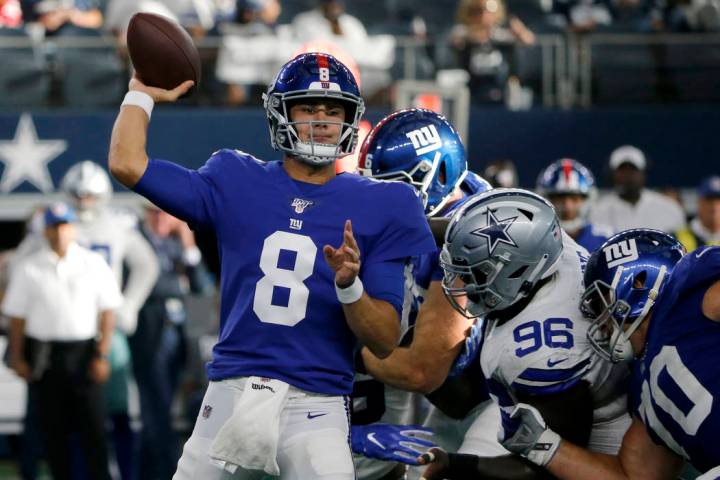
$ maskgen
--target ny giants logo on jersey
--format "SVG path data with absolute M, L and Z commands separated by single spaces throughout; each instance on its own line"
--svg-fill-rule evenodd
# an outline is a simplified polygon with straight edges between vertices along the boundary
M 608 246 L 603 249 L 608 268 L 612 268 L 638 259 L 639 257 L 635 239 L 628 239 Z
M 294 198 L 291 204 L 297 214 L 302 214 L 305 210 L 307 208 L 313 205 L 314 202 L 312 201 L 299 198 Z
M 416 155 L 420 156 L 439 149 L 442 147 L 442 141 L 438 132 L 434 125 L 429 125 L 413 131 L 406 134 L 406 136 L 412 143 L 416 153 Z

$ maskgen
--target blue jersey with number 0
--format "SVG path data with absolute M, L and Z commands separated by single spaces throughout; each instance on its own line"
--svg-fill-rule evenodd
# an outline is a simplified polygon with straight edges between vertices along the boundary
M 645 355 L 634 364 L 633 403 L 635 412 L 642 420 L 653 439 L 688 459 L 697 468 L 703 471 L 720 464 L 720 443 L 717 438 L 720 433 L 720 323 L 709 319 L 702 313 L 702 301 L 708 287 L 720 279 L 720 247 L 705 247 L 688 254 L 676 265 L 651 315 Z
M 280 379 L 307 391 L 336 395 L 350 393 L 353 379 L 353 350 L 357 341 L 348 325 L 334 289 L 334 273 L 324 260 L 322 249 L 327 244 L 337 247 L 342 243 L 345 219 L 350 219 L 362 258 L 360 276 L 369 295 L 390 302 L 399 310 L 402 298 L 402 270 L 405 258 L 433 250 L 435 246 L 417 194 L 410 186 L 396 182 L 380 182 L 350 174 L 341 174 L 321 186 L 295 181 L 288 176 L 281 162 L 264 162 L 242 152 L 221 149 L 197 172 L 160 160 L 152 160 L 143 176 L 134 189 L 168 212 L 187 221 L 194 227 L 215 230 L 221 261 L 221 319 L 219 338 L 208 366 L 208 375 L 211 380 L 253 375 Z

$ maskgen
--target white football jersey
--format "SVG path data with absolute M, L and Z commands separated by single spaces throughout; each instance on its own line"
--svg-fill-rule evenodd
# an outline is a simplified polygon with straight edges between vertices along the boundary
M 507 413 L 511 412 L 516 394 L 540 395 L 561 392 L 583 380 L 589 383 L 594 403 L 594 425 L 599 426 L 627 414 L 625 380 L 629 373 L 627 366 L 610 364 L 594 353 L 586 334 L 591 322 L 583 317 L 578 307 L 583 291 L 583 271 L 589 253 L 563 233 L 564 248 L 556 271 L 549 282 L 539 289 L 530 303 L 515 317 L 502 323 L 497 321 L 489 322 L 481 355 L 481 365 L 492 397 Z M 619 448 L 623 432 L 615 436 Z M 598 450 L 608 450 L 608 448 L 598 446 Z
M 76 227 L 78 243 L 100 254 L 112 268 L 119 285 L 123 285 L 124 306 L 134 315 L 141 308 L 156 282 L 159 271 L 159 263 L 152 247 L 137 228 L 137 219 L 132 213 L 108 208 L 100 208 L 92 212 L 84 212 L 78 216 Z M 18 252 L 22 252 L 22 257 L 39 249 L 46 242 L 41 232 L 27 235 L 18 248 Z M 133 332 L 136 320 L 117 317 L 118 326 Z M 128 278 L 123 282 L 123 264 L 128 267 Z M 131 323 L 131 329 L 121 324 L 123 321 Z

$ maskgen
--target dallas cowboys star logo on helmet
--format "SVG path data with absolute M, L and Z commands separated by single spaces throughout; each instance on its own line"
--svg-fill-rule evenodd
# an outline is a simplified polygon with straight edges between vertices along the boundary
M 513 238 L 509 235 L 508 230 L 518 217 L 517 216 L 499 220 L 495 216 L 492 210 L 487 209 L 487 225 L 471 232 L 472 234 L 483 237 L 487 240 L 489 255 L 492 255 L 499 243 L 504 243 L 514 247 L 518 247 Z

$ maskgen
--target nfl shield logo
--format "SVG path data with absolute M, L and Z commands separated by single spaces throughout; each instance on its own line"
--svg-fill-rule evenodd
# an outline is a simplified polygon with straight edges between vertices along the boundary
M 202 417 L 206 419 L 209 418 L 210 415 L 212 411 L 212 406 L 208 405 L 205 405 L 203 408 L 202 413 Z

